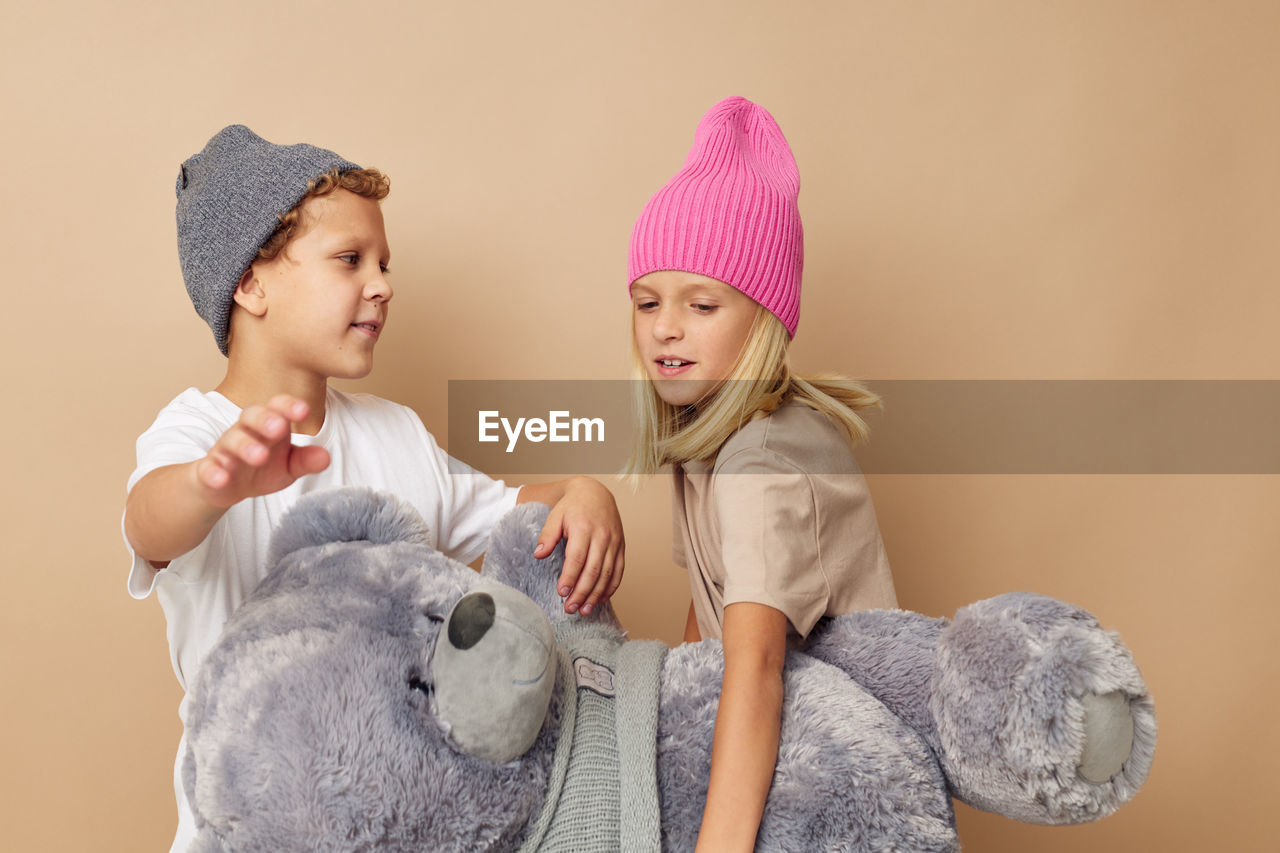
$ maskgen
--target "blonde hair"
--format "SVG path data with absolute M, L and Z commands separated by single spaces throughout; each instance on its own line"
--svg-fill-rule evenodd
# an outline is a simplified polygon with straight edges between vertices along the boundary
M 328 172 L 308 181 L 308 191 L 299 202 L 285 214 L 278 216 L 280 224 L 257 251 L 255 261 L 269 261 L 276 258 L 296 233 L 301 223 L 301 207 L 308 199 L 329 194 L 338 189 L 345 189 L 363 197 L 381 202 L 389 193 L 390 185 L 389 178 L 377 169 L 362 169 L 342 171 L 335 167 Z
M 642 476 L 655 474 L 665 465 L 713 458 L 728 439 L 746 423 L 767 415 L 792 399 L 825 414 L 845 430 L 852 446 L 867 440 L 870 431 L 858 410 L 882 407 L 880 398 L 858 382 L 835 376 L 800 377 L 791 371 L 789 356 L 790 337 L 783 323 L 771 312 L 759 306 L 743 347 L 724 381 L 695 404 L 674 407 L 662 400 L 648 375 L 632 334 L 633 381 L 632 394 L 637 428 L 634 448 L 622 475 L 637 487 Z

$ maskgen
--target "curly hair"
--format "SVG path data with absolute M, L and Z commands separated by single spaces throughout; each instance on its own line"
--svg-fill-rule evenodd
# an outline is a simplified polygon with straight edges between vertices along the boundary
M 375 168 L 341 171 L 336 167 L 308 182 L 308 192 L 291 210 L 279 216 L 280 224 L 258 250 L 255 261 L 269 261 L 277 257 L 297 231 L 301 222 L 301 206 L 310 198 L 329 194 L 338 189 L 345 189 L 365 198 L 381 201 L 390 193 L 390 182 L 388 177 Z

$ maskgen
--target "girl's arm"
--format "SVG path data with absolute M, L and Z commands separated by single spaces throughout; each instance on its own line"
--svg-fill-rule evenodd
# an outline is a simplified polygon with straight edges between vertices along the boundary
M 779 611 L 763 604 L 740 602 L 725 607 L 723 626 L 725 668 L 713 742 L 712 763 L 708 793 L 697 846 L 697 851 L 752 851 L 775 768 L 779 738 L 783 692 L 782 672 L 786 651 L 787 617 Z

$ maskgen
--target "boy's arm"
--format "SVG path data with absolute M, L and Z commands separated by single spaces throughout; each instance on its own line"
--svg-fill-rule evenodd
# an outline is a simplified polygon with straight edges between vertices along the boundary
M 281 490 L 303 475 L 323 470 L 329 464 L 329 453 L 321 447 L 293 447 L 290 442 L 290 424 L 307 418 L 308 404 L 297 398 L 281 394 L 264 406 L 251 406 L 243 410 L 240 419 L 219 438 L 204 457 L 193 462 L 161 467 L 147 474 L 134 485 L 127 498 L 124 525 L 125 533 L 135 553 L 158 568 L 196 547 L 209 533 L 228 508 L 243 499 Z
M 699 851 L 753 851 L 756 836 L 775 769 L 779 739 L 783 693 L 782 671 L 786 652 L 787 616 L 770 606 L 748 602 L 737 602 L 725 607 L 723 626 L 725 668 L 714 734 L 710 780 L 697 847 Z
M 551 506 L 552 510 L 539 536 L 534 556 L 540 559 L 548 556 L 562 537 L 567 540 L 564 563 L 557 587 L 560 595 L 566 598 L 565 612 L 589 615 L 597 604 L 609 599 L 621 583 L 625 561 L 625 543 L 621 521 L 613 495 L 604 485 L 589 477 L 578 476 L 555 482 L 521 486 L 516 503 L 535 501 Z
M 158 569 L 165 568 L 172 559 L 193 549 L 202 541 L 227 509 L 215 507 L 201 499 L 194 472 L 199 461 L 161 467 L 147 474 L 130 490 L 126 503 L 124 525 L 125 534 L 134 552 Z

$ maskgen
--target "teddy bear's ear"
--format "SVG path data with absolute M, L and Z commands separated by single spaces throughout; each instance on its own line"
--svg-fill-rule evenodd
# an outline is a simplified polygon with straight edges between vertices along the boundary
M 515 507 L 502 516 L 492 529 L 481 573 L 490 580 L 511 586 L 529 594 L 524 588 L 532 576 L 548 574 L 534 568 L 551 566 L 545 560 L 535 561 L 532 555 L 538 541 L 538 536 L 550 513 L 550 507 L 536 501 L 530 501 Z M 557 547 L 560 562 L 563 558 L 563 540 Z M 537 601 L 539 596 L 529 595 Z
M 482 569 L 482 576 L 486 579 L 513 587 L 532 599 L 552 618 L 564 618 L 563 603 L 556 590 L 556 582 L 562 569 L 566 543 L 562 539 L 549 554 L 539 560 L 533 555 L 541 531 L 551 509 L 535 500 L 515 507 L 504 515 L 493 528 Z
M 301 549 L 335 542 L 368 541 L 377 544 L 404 542 L 431 546 L 434 539 L 427 524 L 413 507 L 389 494 L 362 487 L 345 487 L 316 492 L 303 497 L 286 514 L 273 534 L 268 555 L 268 565 L 273 565 L 286 555 Z

